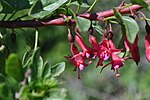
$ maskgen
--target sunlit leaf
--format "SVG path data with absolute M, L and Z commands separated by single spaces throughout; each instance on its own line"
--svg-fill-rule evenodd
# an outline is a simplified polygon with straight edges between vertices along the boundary
M 23 67 L 27 67 L 31 66 L 34 62 L 37 55 L 39 55 L 39 49 L 35 49 L 37 50 L 32 50 L 25 53 L 22 60 L 22 65 Z
M 65 3 L 66 2 L 68 1 L 66 0 L 59 0 L 57 1 L 52 4 L 50 4 L 44 7 L 44 10 L 47 11 L 51 12 L 55 10 Z
M 68 1 L 66 0 L 57 0 L 53 2 L 45 2 L 44 0 L 42 1 L 38 0 L 35 2 L 34 3 L 29 11 L 29 15 L 35 18 L 42 18 L 47 16 L 51 14 L 52 14 L 52 12 L 59 8 L 61 6 L 66 2 Z
M 39 59 L 37 61 L 37 66 L 38 72 L 37 76 L 38 78 L 42 78 L 43 68 L 44 68 L 43 65 L 43 60 L 41 56 L 39 56 Z
M 62 63 L 59 63 L 51 67 L 52 76 L 55 77 L 59 76 L 65 69 L 65 62 L 60 62 Z

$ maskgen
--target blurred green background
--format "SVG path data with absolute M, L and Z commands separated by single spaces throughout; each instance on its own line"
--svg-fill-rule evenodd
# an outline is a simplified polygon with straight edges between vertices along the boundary
M 138 25 L 140 25 L 139 40 L 139 46 L 140 50 L 141 60 L 138 66 L 136 65 L 134 61 L 130 60 L 126 61 L 125 66 L 119 70 L 121 75 L 120 79 L 115 77 L 115 71 L 114 73 L 111 69 L 110 71 L 111 66 L 108 66 L 101 74 L 100 71 L 100 67 L 96 68 L 96 62 L 98 61 L 95 61 L 82 72 L 82 79 L 79 80 L 77 77 L 77 72 L 73 71 L 74 67 L 75 66 L 71 65 L 69 61 L 64 58 L 64 56 L 71 55 L 70 50 L 70 46 L 67 40 L 67 27 L 59 26 L 52 26 L 39 28 L 39 45 L 41 49 L 41 54 L 44 59 L 49 61 L 52 66 L 56 63 L 64 61 L 66 62 L 66 68 L 60 78 L 64 83 L 64 85 L 63 85 L 67 90 L 67 95 L 66 99 L 69 100 L 150 100 L 150 63 L 146 60 L 145 56 L 144 37 L 146 33 L 144 29 L 145 22 L 137 19 Z M 16 50 L 11 50 L 14 52 L 19 52 L 19 56 L 21 60 L 23 58 L 22 57 L 26 50 L 29 50 L 30 48 L 27 44 L 34 45 L 34 34 L 35 30 L 33 29 L 16 29 L 17 40 L 17 44 L 16 45 L 12 44 L 12 46 L 16 46 Z M 110 9 L 117 6 L 121 3 L 122 0 L 98 0 L 98 1 L 95 6 L 92 10 L 91 12 L 96 12 L 105 10 Z M 119 25 L 114 25 L 113 28 L 115 36 L 117 36 L 121 33 Z M 144 9 L 142 10 L 146 15 L 146 16 L 150 18 L 149 12 Z M 118 39 L 114 37 L 114 42 L 117 44 L 119 40 Z M 85 33 L 83 33 L 84 38 L 87 39 L 88 35 Z M 91 5 L 94 0 L 88 0 L 89 4 Z M 101 35 L 97 35 L 97 38 L 101 39 Z M 76 9 L 76 7 L 72 5 L 72 9 Z M 83 13 L 86 9 L 84 11 L 84 9 L 79 13 Z M 99 34 L 97 33 L 95 32 L 95 34 Z M 6 30 L 9 31 L 11 30 Z M 24 41 L 27 40 L 29 41 Z

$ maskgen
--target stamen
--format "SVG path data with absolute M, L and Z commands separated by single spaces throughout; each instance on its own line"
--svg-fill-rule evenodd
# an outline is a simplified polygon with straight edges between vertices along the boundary
M 109 56 L 106 52 L 104 55 L 104 60 L 108 60 L 109 58 Z
M 88 64 L 92 64 L 92 61 L 89 61 Z
M 116 77 L 120 77 L 120 74 L 118 72 L 119 65 L 116 65 L 114 68 L 116 72 Z
M 80 63 L 79 68 L 81 72 L 84 68 L 84 65 L 82 64 L 81 65 Z
M 89 58 L 90 56 L 90 54 L 88 53 L 86 53 L 86 57 Z
M 96 59 L 97 55 L 95 55 L 91 58 L 93 59 Z
M 81 79 L 81 73 L 79 67 L 78 70 L 78 79 Z

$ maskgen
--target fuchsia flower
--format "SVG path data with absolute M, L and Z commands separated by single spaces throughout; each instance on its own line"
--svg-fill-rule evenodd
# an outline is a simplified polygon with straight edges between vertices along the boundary
M 127 37 L 125 37 L 124 42 L 126 50 L 131 52 L 132 58 L 135 62 L 136 62 L 137 66 L 140 60 L 140 56 L 138 44 L 138 36 L 137 34 L 133 44 L 129 43 L 129 40 L 128 42 Z
M 80 73 L 80 71 L 82 71 L 86 65 L 87 66 L 89 65 L 85 63 L 86 58 L 84 56 L 83 58 L 81 54 L 80 56 L 80 54 L 77 47 L 76 47 L 74 43 L 71 43 L 71 52 L 73 56 L 65 56 L 65 58 L 69 60 L 75 67 L 74 71 L 76 71 L 77 67 L 78 69 L 78 78 L 80 79 L 81 78 Z
M 78 76 L 79 80 L 81 78 L 80 73 L 83 69 L 84 71 L 84 67 L 87 67 L 90 63 L 91 65 L 92 61 L 88 61 L 86 64 L 86 59 L 88 59 L 89 60 L 91 56 L 94 59 L 98 58 L 99 59 L 96 67 L 101 66 L 103 66 L 102 67 L 101 71 L 110 64 L 112 65 L 111 68 L 112 70 L 116 71 L 116 77 L 118 77 L 121 75 L 118 73 L 118 69 L 122 67 L 123 67 L 124 63 L 126 59 L 127 58 L 122 58 L 117 55 L 123 50 L 121 49 L 116 49 L 115 45 L 109 37 L 107 39 L 107 35 L 106 37 L 105 35 L 103 39 L 99 44 L 95 36 L 91 34 L 89 36 L 89 41 L 92 47 L 91 48 L 85 44 L 84 40 L 83 39 L 79 33 L 78 30 L 75 30 L 76 34 L 75 37 L 75 41 L 77 44 L 82 50 L 83 51 L 79 52 L 77 47 L 75 46 L 74 41 L 72 42 L 71 40 L 71 50 L 72 56 L 68 56 L 64 58 L 67 58 L 75 67 L 75 72 L 77 68 L 78 70 Z M 109 64 L 103 65 L 103 61 L 109 60 L 108 59 L 112 60 L 108 63 Z
M 118 68 L 123 67 L 125 60 L 125 59 L 118 56 L 118 54 L 123 50 L 119 49 L 111 49 L 111 55 L 112 61 L 111 62 L 112 66 L 111 69 L 116 71 L 116 77 L 119 77 L 120 75 L 118 72 Z
M 96 37 L 95 37 L 92 35 L 89 36 L 89 41 L 92 46 L 94 54 L 93 58 L 94 60 L 97 56 L 99 59 L 99 60 L 96 67 L 101 66 L 103 66 L 103 63 L 101 63 L 105 60 L 108 60 L 110 56 L 109 51 L 109 47 L 107 38 L 104 38 L 102 42 L 100 43 L 97 42 Z
M 121 49 L 116 49 L 116 48 L 113 42 L 111 41 L 113 40 L 108 40 L 105 36 L 102 42 L 98 43 L 96 39 L 97 38 L 92 35 L 89 36 L 89 37 L 90 45 L 91 43 L 93 50 L 94 48 L 94 58 L 97 57 L 99 58 L 99 60 L 97 64 L 97 67 L 100 66 L 103 66 L 103 67 L 102 68 L 101 72 L 106 66 L 110 65 L 108 64 L 112 64 L 112 65 L 111 69 L 116 71 L 116 77 L 119 77 L 120 75 L 118 72 L 118 68 L 122 67 L 124 65 L 125 59 L 118 56 L 118 54 L 123 50 Z M 109 59 L 111 56 L 111 60 L 113 60 L 109 63 L 105 65 L 102 64 L 102 62 Z
M 75 39 L 77 44 L 79 45 L 83 52 L 79 53 L 82 54 L 83 57 L 90 58 L 90 56 L 92 53 L 92 49 L 87 46 L 84 42 L 82 38 L 79 34 L 76 34 Z
M 109 50 L 110 55 L 111 59 L 111 62 L 110 62 L 102 67 L 101 71 L 102 73 L 102 70 L 110 64 L 112 65 L 111 69 L 115 71 L 116 71 L 116 77 L 119 77 L 121 75 L 118 73 L 118 69 L 121 67 L 123 67 L 125 60 L 125 58 L 122 58 L 117 55 L 123 50 L 121 49 L 116 49 L 116 48 L 113 42 L 111 41 L 113 40 L 108 40 Z
M 146 26 L 145 27 L 147 34 L 145 37 L 145 45 L 146 51 L 145 49 L 146 55 L 146 57 L 149 62 L 150 62 L 150 27 L 147 21 L 146 22 Z
M 150 62 L 150 34 L 147 34 L 145 37 L 145 43 L 146 51 L 145 49 L 146 55 L 146 57 L 149 62 Z

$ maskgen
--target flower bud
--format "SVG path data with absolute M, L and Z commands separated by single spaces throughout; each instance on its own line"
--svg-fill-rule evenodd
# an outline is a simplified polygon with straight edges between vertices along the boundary
M 67 34 L 68 41 L 69 43 L 73 43 L 74 41 L 74 37 L 71 32 L 69 28 L 68 30 L 68 36 Z

